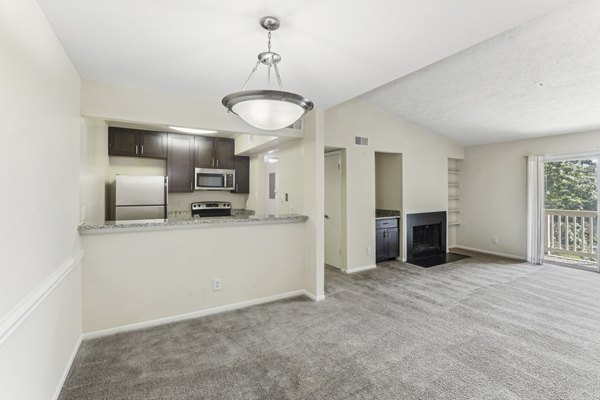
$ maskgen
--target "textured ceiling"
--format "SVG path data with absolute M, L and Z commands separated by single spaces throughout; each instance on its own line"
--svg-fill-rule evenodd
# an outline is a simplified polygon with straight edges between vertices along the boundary
M 506 32 L 362 96 L 366 101 L 466 145 L 488 143 L 600 129 L 600 1 L 587 0 L 573 3 Z
M 300 1 L 296 0 L 234 0 L 212 1 L 186 0 L 171 1 L 149 0 L 38 0 L 64 46 L 83 78 L 120 85 L 160 90 L 202 98 L 219 103 L 224 95 L 240 89 L 255 62 L 257 53 L 266 49 L 266 34 L 258 25 L 259 18 L 270 14 L 280 17 L 283 26 L 273 34 L 273 50 L 284 56 L 280 66 L 286 89 L 300 93 L 312 99 L 317 107 L 328 108 L 421 68 L 567 3 L 569 0 L 351 0 Z M 260 70 L 253 87 L 264 84 L 266 74 Z

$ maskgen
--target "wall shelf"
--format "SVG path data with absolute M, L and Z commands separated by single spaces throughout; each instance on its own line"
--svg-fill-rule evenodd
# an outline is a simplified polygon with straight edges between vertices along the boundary
M 447 242 L 449 247 L 453 247 L 456 246 L 458 227 L 462 224 L 458 220 L 460 216 L 460 202 L 462 195 L 462 184 L 461 180 L 462 166 L 462 160 L 458 159 L 450 158 L 448 160 L 448 225 Z

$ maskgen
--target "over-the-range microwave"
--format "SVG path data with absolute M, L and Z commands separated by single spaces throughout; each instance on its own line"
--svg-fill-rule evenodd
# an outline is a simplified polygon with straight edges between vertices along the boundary
M 215 169 L 195 168 L 195 172 L 194 176 L 195 180 L 195 190 L 234 190 L 235 186 L 235 170 L 223 169 Z

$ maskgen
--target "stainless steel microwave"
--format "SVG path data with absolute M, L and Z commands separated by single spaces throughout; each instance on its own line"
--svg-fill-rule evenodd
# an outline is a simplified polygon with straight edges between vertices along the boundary
M 195 168 L 195 190 L 235 190 L 235 170 L 213 169 Z

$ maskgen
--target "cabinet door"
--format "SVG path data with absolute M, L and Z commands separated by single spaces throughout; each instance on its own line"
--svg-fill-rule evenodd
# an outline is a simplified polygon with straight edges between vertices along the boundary
M 249 162 L 250 158 L 245 156 L 235 156 L 235 190 L 231 192 L 233 193 L 249 194 Z
M 213 137 L 209 137 L 195 136 L 195 166 L 198 168 L 215 168 L 214 142 L 215 142 Z
M 168 134 L 168 159 L 167 163 L 168 187 L 170 193 L 194 192 L 194 136 L 188 135 Z
M 235 169 L 235 143 L 234 139 L 226 138 L 215 138 L 215 157 L 216 163 L 215 167 L 221 169 Z
M 384 229 L 377 229 L 376 232 L 376 262 L 380 261 L 385 260 L 387 256 L 386 251 L 386 233 L 385 235 L 386 230 Z
M 167 136 L 165 133 L 153 132 L 148 132 L 146 133 L 140 133 L 139 142 L 140 145 L 139 150 L 139 155 L 143 157 L 167 159 Z
M 138 131 L 136 130 L 112 127 L 109 127 L 108 132 L 109 130 L 109 155 L 114 156 L 138 156 L 139 152 Z
M 386 259 L 391 259 L 399 257 L 399 239 L 398 228 L 394 229 L 386 229 L 385 247 Z

